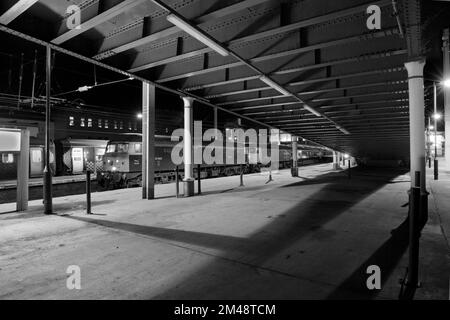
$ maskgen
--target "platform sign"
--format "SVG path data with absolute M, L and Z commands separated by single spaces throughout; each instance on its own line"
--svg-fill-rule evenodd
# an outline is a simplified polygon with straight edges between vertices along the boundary
M 20 130 L 8 129 L 1 129 L 0 127 L 0 152 L 18 152 L 20 151 L 21 143 L 21 132 Z

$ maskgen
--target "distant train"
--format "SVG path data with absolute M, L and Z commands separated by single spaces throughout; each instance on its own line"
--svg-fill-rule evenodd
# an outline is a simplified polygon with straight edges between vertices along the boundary
M 2 152 L 1 157 L 0 166 L 1 180 L 13 180 L 17 178 L 18 154 L 10 152 Z M 30 177 L 38 177 L 42 176 L 44 168 L 44 146 L 40 145 L 31 145 L 30 150 L 29 173 Z M 55 148 L 53 143 L 50 148 L 50 168 L 53 173 L 56 171 L 55 154 Z
M 142 142 L 141 137 L 138 136 L 118 141 L 110 141 L 107 145 L 102 164 L 103 170 L 97 170 L 97 180 L 99 185 L 105 188 L 117 188 L 141 185 L 142 173 Z M 170 136 L 155 136 L 155 183 L 166 183 L 176 180 L 176 166 L 172 163 L 171 156 L 172 150 L 176 143 L 170 140 Z M 201 164 L 200 177 L 205 178 L 236 175 L 240 173 L 241 165 L 230 165 L 226 164 L 220 165 L 215 164 L 211 165 Z M 330 154 L 327 155 L 323 150 L 315 149 L 299 148 L 299 161 L 301 165 L 330 161 Z M 282 143 L 279 147 L 279 169 L 290 168 L 292 164 L 292 149 L 290 145 L 284 145 Z M 246 161 L 248 163 L 243 166 L 244 173 L 253 173 L 261 171 L 261 164 L 250 164 Z M 250 156 L 256 154 L 256 150 L 249 150 L 246 146 L 246 160 Z M 180 165 L 179 179 L 184 177 L 183 167 Z M 194 176 L 198 177 L 197 166 L 194 167 Z

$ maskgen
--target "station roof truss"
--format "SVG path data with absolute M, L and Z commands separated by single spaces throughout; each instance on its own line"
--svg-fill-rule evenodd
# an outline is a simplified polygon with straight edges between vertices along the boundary
M 78 0 L 66 1 L 44 0 L 36 1 L 18 0 L 13 2 L 0 16 L 0 21 L 3 25 L 132 74 L 175 92 L 194 95 L 210 105 L 308 139 L 336 150 L 358 153 L 361 139 L 386 139 L 407 141 L 409 120 L 407 75 L 404 64 L 408 57 L 408 50 L 405 31 L 393 5 L 402 10 L 402 1 L 383 0 L 379 1 L 355 0 L 336 1 L 316 0 L 242 0 Z M 166 19 L 172 14 L 206 37 L 227 54 L 222 54 Z M 382 27 L 378 30 L 369 30 L 367 8 L 372 5 L 380 6 Z M 72 18 L 66 11 L 68 5 L 77 5 L 81 11 L 81 24 L 79 28 L 69 28 L 68 20 Z M 48 27 L 43 34 L 26 24 L 31 19 L 44 23 Z

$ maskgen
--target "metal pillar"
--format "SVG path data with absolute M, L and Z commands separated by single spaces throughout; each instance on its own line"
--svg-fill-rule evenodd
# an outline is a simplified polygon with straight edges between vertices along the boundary
M 409 260 L 408 277 L 407 286 L 411 287 L 413 290 L 419 286 L 419 249 L 420 227 L 420 188 L 418 187 L 411 188 L 409 218 Z
M 155 140 L 155 116 L 156 94 L 156 87 L 147 83 L 143 82 L 142 93 L 142 125 L 143 141 L 142 172 L 142 195 L 143 199 L 154 199 L 154 178 L 155 152 L 154 148 Z
M 176 166 L 175 173 L 176 177 L 175 175 L 176 189 L 176 198 L 179 198 L 179 168 L 180 167 Z
M 86 204 L 87 202 L 86 209 L 86 213 L 88 214 L 92 214 L 91 207 L 91 172 L 92 171 L 88 170 L 86 172 Z
M 17 176 L 17 184 L 16 193 L 17 191 L 16 210 L 19 211 L 24 211 L 28 209 L 29 189 L 28 190 L 29 176 L 29 167 L 30 153 L 29 144 L 30 134 L 28 130 L 21 130 L 20 145 L 20 151 L 18 159 Z
M 201 166 L 199 163 L 197 166 L 197 171 L 198 187 L 198 195 L 201 195 Z
M 51 89 L 51 61 L 52 53 L 51 49 L 48 45 L 46 48 L 46 98 L 45 121 L 45 146 L 43 180 L 43 188 L 44 214 L 53 214 L 52 197 L 52 174 L 50 166 L 50 131 L 51 107 L 50 103 Z
M 335 151 L 333 151 L 333 168 L 334 170 L 338 170 L 340 168 L 339 161 L 340 163 L 339 157 L 339 153 Z
M 434 148 L 434 180 L 438 180 L 438 168 L 437 149 L 437 117 L 436 119 L 437 111 L 437 89 L 436 82 L 433 82 L 434 100 Z
M 214 107 L 214 129 L 218 129 L 218 111 L 217 107 Z
M 444 89 L 444 106 L 445 136 L 445 164 L 448 170 L 450 167 L 450 88 L 444 86 L 443 91 Z M 449 41 L 450 33 L 449 29 L 445 29 L 443 36 L 443 74 L 444 80 L 450 79 L 450 51 L 449 53 L 450 48 Z
M 298 139 L 297 136 L 292 136 L 292 162 L 293 160 L 292 167 L 292 175 L 293 177 L 297 177 L 299 176 L 298 171 L 298 147 L 297 143 Z
M 410 147 L 411 167 L 410 171 L 411 179 L 411 188 L 416 185 L 415 176 L 414 172 L 420 172 L 420 183 L 421 191 L 425 191 L 425 148 L 425 138 L 424 134 L 425 130 L 424 101 L 424 89 L 423 70 L 425 63 L 424 59 L 405 63 L 405 66 L 408 72 L 409 94 L 410 127 Z
M 410 166 L 411 188 L 415 187 L 418 182 L 420 182 L 421 196 L 421 221 L 426 222 L 428 215 L 428 193 L 426 189 L 425 152 L 425 134 L 424 136 L 425 128 L 424 85 L 423 72 L 425 61 L 423 60 L 417 60 L 404 63 L 408 73 L 409 95 L 410 127 Z M 416 176 L 415 172 L 420 172 L 420 175 Z
M 194 185 L 195 181 L 193 177 L 193 135 L 192 137 L 193 129 L 193 104 L 194 100 L 190 97 L 182 97 L 184 104 L 184 152 L 183 150 L 184 158 L 184 171 L 185 175 L 183 180 L 184 194 L 185 197 L 189 197 L 194 195 Z

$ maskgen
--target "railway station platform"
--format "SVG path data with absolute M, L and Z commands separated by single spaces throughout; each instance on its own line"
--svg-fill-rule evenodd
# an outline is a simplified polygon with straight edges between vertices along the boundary
M 0 299 L 350 299 L 397 299 L 400 289 L 399 279 L 404 277 L 408 260 L 407 211 L 409 177 L 406 171 L 381 169 L 377 170 L 353 168 L 350 180 L 345 170 L 335 171 L 330 163 L 301 168 L 299 178 L 292 178 L 288 169 L 272 175 L 274 180 L 268 183 L 267 174 L 251 174 L 244 177 L 244 187 L 239 187 L 239 176 L 203 180 L 201 196 L 174 199 L 175 184 L 156 185 L 156 201 L 141 200 L 141 188 L 124 189 L 92 194 L 93 215 L 85 215 L 85 196 L 81 195 L 54 198 L 55 215 L 43 216 L 41 201 L 31 201 L 28 212 L 0 215 L 1 268 L 0 277 Z M 441 169 L 439 181 L 435 182 L 430 171 L 427 177 L 430 183 L 429 221 L 420 237 L 420 279 L 423 285 L 416 293 L 416 299 L 449 299 L 450 208 L 447 200 L 450 188 L 450 170 Z M 382 289 L 369 291 L 366 286 L 368 265 L 378 265 L 381 270 Z M 66 286 L 67 268 L 74 265 L 81 269 L 81 290 L 68 290 Z
M 67 194 L 79 194 L 85 191 L 86 174 L 78 174 L 80 175 L 57 176 L 52 177 L 53 192 L 55 196 L 61 196 Z M 0 204 L 14 202 L 16 198 L 16 194 L 17 180 L 4 180 L 0 182 Z M 34 178 L 30 178 L 28 183 L 29 189 L 29 199 L 32 200 L 42 199 L 43 177 L 36 177 Z M 97 178 L 95 174 L 91 174 L 91 181 L 95 181 Z M 11 206 L 11 211 L 14 210 L 15 206 Z M 94 189 L 97 184 L 93 184 Z M 4 211 L 0 210 L 0 214 Z

